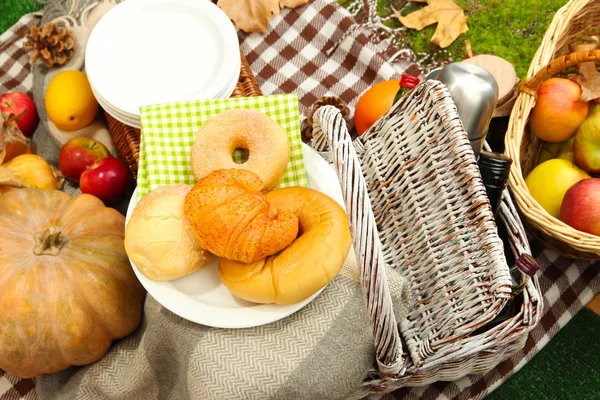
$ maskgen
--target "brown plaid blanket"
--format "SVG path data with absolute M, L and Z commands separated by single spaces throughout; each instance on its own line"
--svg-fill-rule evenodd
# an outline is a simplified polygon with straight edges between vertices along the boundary
M 358 25 L 349 13 L 332 0 L 313 0 L 307 5 L 294 10 L 285 10 L 271 24 L 267 34 L 240 35 L 241 48 L 246 55 L 264 94 L 296 92 L 303 108 L 324 94 L 335 94 L 354 106 L 359 94 L 376 81 L 396 77 L 411 64 L 386 62 L 389 53 L 373 44 L 368 32 Z M 386 395 L 383 399 L 454 399 L 481 398 L 496 388 L 529 361 L 600 290 L 600 263 L 566 259 L 532 241 L 533 254 L 542 265 L 539 278 L 545 302 L 545 312 L 538 327 L 531 332 L 524 349 L 486 374 L 467 376 L 455 382 L 440 382 L 421 388 L 403 388 L 392 394 Z M 21 46 L 23 36 L 30 26 L 40 22 L 40 14 L 30 14 L 25 16 L 8 31 L 0 35 L 0 92 L 19 90 L 31 93 L 32 79 L 28 58 Z M 36 399 L 35 380 L 19 379 L 0 370 L 0 400 Z M 345 51 L 346 56 L 340 61 L 328 57 L 335 50 Z

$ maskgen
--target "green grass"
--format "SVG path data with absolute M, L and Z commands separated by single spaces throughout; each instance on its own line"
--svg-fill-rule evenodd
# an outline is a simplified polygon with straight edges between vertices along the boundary
M 444 50 L 430 42 L 437 24 L 431 25 L 420 31 L 408 29 L 404 36 L 405 46 L 410 48 L 416 53 L 425 53 L 423 61 L 426 66 L 429 56 L 431 60 L 452 58 L 455 62 L 465 58 L 465 40 L 469 39 L 474 54 L 493 54 L 506 59 L 514 65 L 519 78 L 525 77 L 531 61 L 556 11 L 567 3 L 567 0 L 456 0 L 457 4 L 464 9 L 468 17 L 469 32 L 459 36 L 451 46 Z M 393 14 L 392 5 L 404 15 L 424 7 L 425 3 L 409 2 L 398 0 L 378 0 L 377 9 L 381 16 Z M 391 27 L 398 28 L 402 26 L 398 20 L 394 18 L 386 23 Z
M 28 13 L 41 10 L 44 5 L 35 0 L 0 0 L 0 33 L 4 32 L 19 20 L 21 16 Z
M 583 308 L 573 318 L 537 355 L 516 374 L 488 396 L 485 400 L 503 400 L 507 399 L 532 400 L 600 400 L 600 368 L 598 368 L 598 354 L 600 354 L 600 343 L 598 337 L 600 330 L 600 317 L 587 308 Z

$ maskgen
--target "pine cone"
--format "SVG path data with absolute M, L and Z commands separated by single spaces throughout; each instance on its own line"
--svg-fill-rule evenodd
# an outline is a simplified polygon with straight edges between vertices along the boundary
M 29 50 L 30 60 L 32 63 L 41 58 L 43 64 L 47 67 L 62 66 L 73 56 L 75 43 L 75 38 L 65 27 L 57 26 L 53 22 L 48 22 L 41 28 L 38 26 L 32 26 L 30 32 L 25 35 L 26 40 L 22 47 Z
M 346 121 L 346 124 L 349 130 L 347 117 L 348 118 L 350 114 L 350 110 L 344 101 L 338 97 L 334 96 L 323 96 L 316 101 L 312 106 L 305 109 L 304 114 L 306 117 L 303 122 L 302 137 L 303 142 L 307 143 L 312 139 L 313 121 L 313 114 L 321 107 L 327 105 L 335 106 L 341 112 L 342 116 Z

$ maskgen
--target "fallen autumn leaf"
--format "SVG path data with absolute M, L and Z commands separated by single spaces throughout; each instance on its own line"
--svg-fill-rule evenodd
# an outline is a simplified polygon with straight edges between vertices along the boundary
M 468 17 L 464 14 L 464 10 L 454 3 L 454 0 L 419 0 L 419 2 L 427 2 L 426 6 L 403 17 L 398 11 L 392 8 L 401 23 L 408 28 L 413 29 L 420 30 L 432 24 L 437 23 L 436 30 L 430 41 L 443 48 L 448 47 L 459 35 L 468 31 L 467 20 Z
M 246 32 L 266 32 L 268 27 L 268 23 L 272 16 L 279 14 L 281 8 L 287 7 L 294 8 L 307 3 L 309 0 L 218 0 L 217 4 L 228 16 L 238 28 Z
M 582 93 L 578 101 L 584 102 L 600 98 L 600 72 L 598 72 L 594 61 L 589 61 L 578 65 L 578 71 L 582 76 L 575 76 L 573 80 L 580 85 L 582 89 Z M 590 36 L 587 42 L 575 44 L 570 44 L 569 48 L 571 52 L 592 51 L 597 50 L 600 43 L 600 39 L 596 36 Z
M 594 61 L 590 62 L 582 63 L 579 67 L 579 71 L 582 76 L 577 77 L 576 82 L 580 85 L 582 89 L 582 93 L 578 101 L 584 102 L 600 98 L 600 73 L 597 69 Z

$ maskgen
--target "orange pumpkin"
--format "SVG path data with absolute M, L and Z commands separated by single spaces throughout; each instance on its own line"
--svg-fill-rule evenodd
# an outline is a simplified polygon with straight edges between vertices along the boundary
M 62 370 L 72 365 L 84 365 L 97 361 L 105 355 L 113 340 L 127 336 L 135 330 L 141 319 L 144 291 L 133 273 L 124 248 L 124 216 L 112 208 L 108 208 L 96 197 L 85 194 L 70 197 L 62 191 L 26 188 L 7 192 L 0 197 L 0 368 L 19 377 L 31 377 Z

